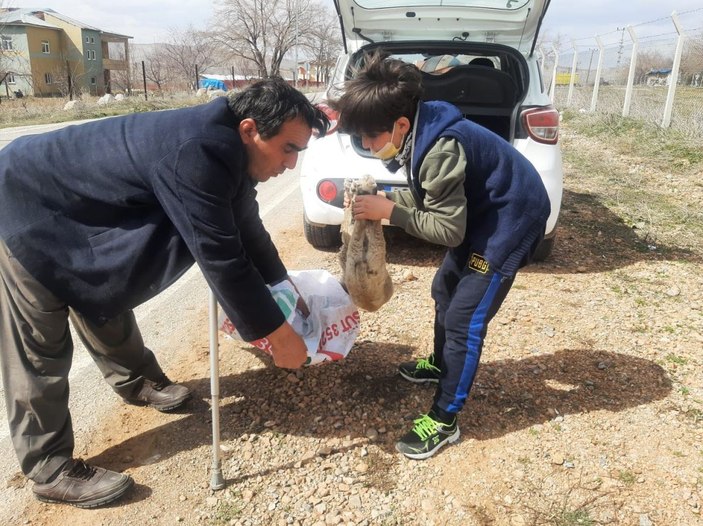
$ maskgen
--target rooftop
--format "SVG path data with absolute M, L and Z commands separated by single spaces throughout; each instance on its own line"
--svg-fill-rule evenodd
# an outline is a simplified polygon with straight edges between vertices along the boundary
M 60 13 L 50 8 L 0 8 L 0 23 L 7 25 L 29 25 L 57 29 L 61 28 L 42 19 L 43 14 L 45 13 L 73 26 L 102 33 L 113 36 L 128 38 L 132 37 L 108 31 L 89 25 Z

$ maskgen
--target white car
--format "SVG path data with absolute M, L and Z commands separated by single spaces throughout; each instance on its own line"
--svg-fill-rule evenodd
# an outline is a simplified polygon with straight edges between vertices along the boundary
M 542 82 L 539 64 L 534 52 L 537 33 L 551 0 L 405 0 L 335 0 L 344 38 L 345 52 L 338 60 L 327 91 L 327 98 L 338 98 L 346 80 L 352 76 L 364 52 L 382 48 L 392 57 L 416 64 L 424 73 L 423 83 L 426 100 L 445 100 L 457 106 L 467 118 L 491 130 L 508 141 L 533 164 L 541 176 L 551 201 L 551 214 L 547 223 L 546 236 L 534 257 L 541 261 L 550 254 L 554 245 L 562 195 L 562 163 L 558 140 L 559 114 L 552 105 Z M 343 216 L 343 183 L 345 178 L 357 178 L 365 174 L 373 175 L 382 190 L 408 186 L 404 169 L 392 174 L 360 144 L 358 139 L 337 131 L 311 142 L 301 165 L 301 186 L 304 208 L 304 228 L 306 239 L 316 248 L 331 248 L 340 244 L 339 226 Z

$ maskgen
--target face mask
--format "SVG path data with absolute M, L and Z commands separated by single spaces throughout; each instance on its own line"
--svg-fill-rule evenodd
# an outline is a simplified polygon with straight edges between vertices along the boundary
M 394 145 L 393 141 L 395 129 L 395 124 L 394 122 L 391 138 L 391 140 L 385 144 L 382 148 L 373 154 L 373 156 L 383 161 L 388 161 L 394 158 L 399 152 L 399 148 Z

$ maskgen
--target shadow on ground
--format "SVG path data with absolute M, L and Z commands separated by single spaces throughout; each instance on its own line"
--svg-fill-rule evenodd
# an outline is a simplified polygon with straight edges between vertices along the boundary
M 687 248 L 664 244 L 652 238 L 648 232 L 635 229 L 601 203 L 597 195 L 564 190 L 556 243 L 553 253 L 545 262 L 535 263 L 525 268 L 521 272 L 551 273 L 556 274 L 601 272 L 625 267 L 640 261 L 657 261 L 670 260 L 703 263 L 703 256 Z M 387 247 L 387 262 L 393 264 L 439 267 L 447 248 L 420 240 L 395 227 L 386 227 L 384 231 Z
M 223 442 L 236 440 L 244 434 L 269 433 L 323 438 L 340 437 L 365 437 L 369 428 L 384 430 L 377 442 L 384 451 L 392 453 L 396 438 L 410 428 L 412 419 L 429 409 L 434 389 L 404 382 L 396 373 L 396 364 L 411 357 L 413 349 L 408 346 L 361 341 L 347 360 L 303 370 L 301 382 L 293 384 L 286 378 L 287 373 L 272 366 L 250 370 L 237 374 L 226 374 L 226 362 L 221 367 L 221 437 Z M 482 364 L 470 400 L 460 419 L 463 436 L 486 440 L 552 420 L 556 409 L 560 415 L 586 413 L 599 410 L 617 411 L 663 399 L 671 390 L 671 382 L 663 368 L 648 360 L 606 351 L 571 349 L 520 360 L 497 360 Z M 195 398 L 184 417 L 138 434 L 105 450 L 89 461 L 105 467 L 119 470 L 160 461 L 183 451 L 211 444 L 210 409 L 208 403 L 210 382 L 207 377 L 185 383 L 194 390 Z
M 624 267 L 642 261 L 657 261 L 670 260 L 703 263 L 703 257 L 695 252 L 686 248 L 661 243 L 654 239 L 646 231 L 639 231 L 625 223 L 625 221 L 600 202 L 599 196 L 564 190 L 556 243 L 552 256 L 543 263 L 535 263 L 522 271 L 531 272 L 554 273 L 587 273 L 606 271 Z

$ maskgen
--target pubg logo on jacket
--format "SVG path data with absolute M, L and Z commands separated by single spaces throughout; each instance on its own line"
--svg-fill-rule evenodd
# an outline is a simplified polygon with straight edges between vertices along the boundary
M 486 259 L 482 256 L 472 252 L 468 265 L 469 269 L 471 269 L 484 274 L 489 270 L 489 264 Z

